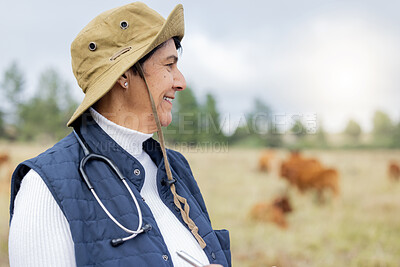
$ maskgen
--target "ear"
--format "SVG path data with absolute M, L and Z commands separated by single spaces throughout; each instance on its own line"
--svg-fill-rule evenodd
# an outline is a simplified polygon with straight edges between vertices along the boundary
M 129 68 L 126 72 L 119 77 L 116 83 L 118 83 L 119 84 L 121 88 L 126 89 L 128 88 L 129 84 L 129 78 L 131 74 L 132 76 L 132 70 L 130 69 Z

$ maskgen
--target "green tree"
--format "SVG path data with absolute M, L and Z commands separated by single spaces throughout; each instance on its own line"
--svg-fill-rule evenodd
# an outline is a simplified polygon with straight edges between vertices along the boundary
M 260 99 L 256 98 L 254 101 L 253 108 L 251 112 L 249 113 L 248 118 L 249 122 L 252 132 L 261 136 L 261 135 L 265 135 L 268 133 L 271 122 L 271 118 L 272 112 L 270 107 Z
M 273 122 L 273 117 L 272 110 L 269 105 L 265 103 L 259 98 L 255 98 L 253 102 L 253 106 L 251 111 L 245 116 L 245 121 L 242 121 L 240 126 L 236 129 L 234 133 L 229 139 L 230 142 L 234 144 L 241 144 L 253 146 L 272 147 L 277 147 L 282 145 L 282 136 L 275 128 Z
M 10 66 L 6 70 L 4 74 L 4 79 L 1 86 L 5 95 L 5 96 L 10 104 L 14 105 L 14 107 L 21 103 L 23 91 L 24 91 L 24 85 L 23 74 L 18 65 L 16 62 L 12 62 Z
M 200 114 L 199 105 L 193 92 L 191 88 L 187 87 L 186 89 L 176 94 L 176 100 L 174 101 L 173 114 L 173 119 L 171 124 L 167 128 L 165 132 L 165 136 L 168 141 L 174 143 L 179 143 L 184 142 L 188 144 L 193 145 L 197 143 L 199 139 L 199 118 Z
M 394 128 L 392 140 L 391 145 L 391 147 L 396 148 L 400 148 L 400 120 Z
M 0 110 L 0 138 L 6 137 L 5 136 L 5 125 L 3 117 L 4 117 L 4 113 Z
M 352 119 L 351 118 L 348 122 L 346 127 L 345 128 L 344 133 L 349 139 L 352 142 L 358 143 L 359 138 L 362 132 L 360 125 L 354 120 Z
M 260 145 L 258 141 L 259 141 L 257 137 L 257 139 L 252 138 L 252 133 L 250 129 L 249 122 L 249 115 L 247 114 L 248 115 L 243 115 L 238 122 L 238 125 L 233 134 L 227 137 L 227 139 L 230 144 L 247 143 L 252 143 L 256 142 L 256 145 Z
M 379 110 L 375 112 L 373 118 L 373 133 L 376 135 L 386 135 L 391 132 L 392 132 L 393 128 L 393 124 L 389 116 L 384 112 Z
M 19 126 L 22 138 L 26 140 L 31 140 L 40 135 L 47 138 L 54 140 L 60 139 L 71 131 L 66 126 L 66 124 L 77 104 L 70 95 L 70 87 L 67 82 L 63 81 L 57 72 L 53 69 L 49 69 L 41 74 L 38 89 L 34 97 L 25 103 L 21 104 L 19 112 L 21 122 Z
M 11 127 L 15 128 L 19 122 L 18 111 L 22 102 L 22 98 L 24 91 L 24 76 L 22 71 L 14 60 L 6 70 L 4 74 L 3 79 L 1 83 L 1 90 L 0 94 L 4 100 L 1 105 L 1 126 L 2 136 L 5 136 L 5 128 L 7 123 Z M 15 138 L 15 136 L 8 136 L 8 138 Z
M 294 122 L 292 127 L 290 128 L 289 132 L 294 135 L 299 139 L 300 139 L 306 136 L 307 132 L 306 133 L 306 129 L 302 122 L 300 118 L 294 118 Z
M 385 147 L 389 147 L 392 142 L 393 137 L 394 133 L 394 126 L 389 116 L 384 112 L 379 110 L 374 113 L 373 118 L 373 131 L 374 141 L 375 145 Z
M 250 116 L 252 117 L 250 120 L 252 124 L 256 134 L 258 135 L 261 140 L 261 145 L 268 147 L 280 147 L 283 143 L 282 138 L 282 134 L 276 129 L 276 125 L 274 125 L 275 121 L 273 120 L 273 116 L 272 109 L 269 105 L 265 103 L 257 97 L 254 101 L 253 111 L 252 111 Z
M 261 137 L 261 135 L 266 135 L 268 131 L 268 126 L 269 122 L 268 117 L 270 113 L 270 108 L 264 103 L 260 99 L 256 98 L 253 103 L 253 106 L 250 112 L 249 112 L 240 118 L 239 124 L 234 133 L 228 139 L 231 144 L 236 144 L 248 146 L 256 146 L 254 147 L 264 146 L 264 141 Z
M 202 141 L 207 141 L 220 142 L 224 141 L 225 137 L 222 132 L 220 121 L 220 115 L 217 108 L 216 100 L 212 94 L 208 93 L 206 96 L 206 100 L 205 104 L 202 109 L 201 116 L 201 129 L 199 129 L 201 133 L 200 137 Z
M 315 143 L 315 145 L 319 147 L 325 148 L 329 145 L 328 142 L 325 130 L 323 126 L 321 121 L 320 120 L 318 129 L 315 136 L 316 145 Z

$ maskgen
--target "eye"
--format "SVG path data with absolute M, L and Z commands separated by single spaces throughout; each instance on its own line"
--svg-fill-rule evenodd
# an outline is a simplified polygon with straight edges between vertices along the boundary
M 168 69 L 170 72 L 172 70 L 175 63 L 167 63 L 169 64 L 165 64 L 165 65 Z

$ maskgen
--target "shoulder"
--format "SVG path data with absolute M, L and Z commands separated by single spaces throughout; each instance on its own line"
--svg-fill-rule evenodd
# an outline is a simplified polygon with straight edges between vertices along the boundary
M 52 177 L 52 180 L 59 180 L 69 178 L 76 168 L 79 163 L 79 145 L 74 136 L 70 134 L 50 148 L 36 157 L 26 160 L 18 165 L 13 174 L 11 184 L 11 199 L 15 197 L 19 190 L 22 180 L 28 172 L 32 169 L 48 184 L 48 177 Z M 70 170 L 67 172 L 62 170 Z
M 183 179 L 186 185 L 192 193 L 193 194 L 201 193 L 200 192 L 199 188 L 195 179 L 188 161 L 180 152 L 173 150 L 168 149 L 167 151 L 169 160 L 172 167 L 178 174 L 181 179 Z
M 184 165 L 186 167 L 190 167 L 188 162 L 184 155 L 179 152 L 175 150 L 169 149 L 167 149 L 167 153 L 169 157 L 169 159 L 173 161 L 174 162 Z
M 79 149 L 79 145 L 72 133 L 67 136 L 61 140 L 52 147 L 48 149 L 44 152 L 33 158 L 28 159 L 18 165 L 14 172 L 13 176 L 19 176 L 21 180 L 25 176 L 30 169 L 34 169 L 41 176 L 40 170 L 43 167 L 53 165 L 62 164 L 66 162 L 74 162 L 78 160 Z
M 61 140 L 52 147 L 47 150 L 36 157 L 26 161 L 26 163 L 30 162 L 32 164 L 39 166 L 43 166 L 55 164 L 61 164 L 65 162 L 74 162 L 78 160 L 79 145 L 76 139 L 72 133 L 67 136 Z
M 34 170 L 47 186 L 54 198 L 61 207 L 60 200 L 56 193 L 56 189 L 60 189 L 67 184 L 71 187 L 77 188 L 81 186 L 79 178 L 80 178 L 78 170 L 80 150 L 79 144 L 73 134 L 69 134 L 69 135 L 44 152 L 37 156 L 20 163 L 14 171 L 11 182 L 11 190 L 10 213 L 12 217 L 14 206 L 14 200 L 20 189 L 22 180 L 24 180 L 30 170 Z M 72 180 L 78 180 L 78 182 L 72 183 Z M 32 171 L 28 177 L 30 177 L 33 172 Z
M 167 149 L 168 158 L 169 158 L 171 164 L 176 171 L 178 171 L 186 177 L 189 181 L 193 180 L 194 183 L 194 178 L 190 165 L 188 161 L 185 157 L 184 155 L 177 151 L 169 149 Z

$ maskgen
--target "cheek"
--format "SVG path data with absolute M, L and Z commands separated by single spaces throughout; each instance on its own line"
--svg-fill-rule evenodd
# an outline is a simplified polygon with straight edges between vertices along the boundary
M 173 80 L 170 75 L 166 74 L 165 74 L 161 76 L 161 77 L 154 85 L 156 89 L 157 92 L 154 94 L 160 96 L 161 99 L 166 93 L 171 91 L 173 87 Z
M 150 76 L 147 78 L 147 82 L 151 91 L 154 95 L 154 96 L 158 94 L 165 93 L 165 91 L 172 88 L 173 84 L 173 77 L 166 71 L 161 72 L 163 73 L 154 74 Z

